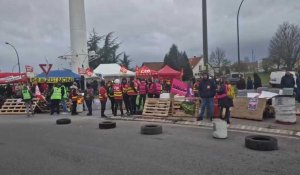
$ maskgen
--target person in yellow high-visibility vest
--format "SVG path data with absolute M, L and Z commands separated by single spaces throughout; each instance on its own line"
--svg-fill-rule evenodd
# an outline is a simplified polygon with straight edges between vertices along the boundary
M 55 84 L 55 85 L 52 89 L 50 95 L 51 93 L 50 97 L 51 101 L 51 113 L 49 114 L 53 115 L 55 111 L 56 112 L 58 113 L 56 114 L 60 114 L 60 107 L 59 105 L 61 100 L 64 95 L 64 90 L 63 92 L 60 86 L 60 84 Z
M 32 117 L 34 114 L 32 103 L 33 94 L 29 91 L 27 86 L 25 85 L 24 84 L 22 91 L 21 90 L 22 94 L 22 98 L 25 104 L 26 108 L 26 112 L 28 117 L 29 117 L 31 113 Z M 29 106 L 30 108 L 30 113 L 29 111 Z

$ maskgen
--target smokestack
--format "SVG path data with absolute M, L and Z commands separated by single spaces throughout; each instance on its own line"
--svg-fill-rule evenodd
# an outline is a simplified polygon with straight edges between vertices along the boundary
M 71 60 L 72 68 L 73 72 L 77 73 L 78 72 L 78 68 L 88 68 L 87 47 L 86 23 L 85 16 L 84 0 L 69 0 L 69 5 L 70 25 L 70 36 L 71 44 L 72 62 Z

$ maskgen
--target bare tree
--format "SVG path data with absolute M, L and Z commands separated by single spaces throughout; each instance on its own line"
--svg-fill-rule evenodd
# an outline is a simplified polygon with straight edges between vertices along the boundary
M 226 56 L 225 51 L 219 48 L 216 48 L 215 51 L 213 51 L 211 52 L 209 60 L 210 64 L 214 67 L 218 67 L 219 68 L 219 72 L 221 68 Z
M 269 45 L 269 57 L 276 65 L 278 70 L 282 64 L 286 66 L 288 70 L 292 70 L 297 60 L 299 59 L 300 55 L 300 29 L 297 25 L 291 24 L 287 23 L 289 22 L 284 22 L 284 23 L 280 25 L 275 34 L 272 38 Z

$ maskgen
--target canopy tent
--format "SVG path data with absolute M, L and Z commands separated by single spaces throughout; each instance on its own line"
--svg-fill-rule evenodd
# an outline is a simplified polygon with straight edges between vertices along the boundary
M 136 77 L 143 78 L 156 77 L 158 76 L 158 72 L 154 70 L 149 69 L 147 66 L 143 66 L 141 67 L 137 67 L 136 70 Z
M 28 81 L 28 79 L 26 75 L 26 73 L 20 73 L 4 72 L 0 72 L 0 84 L 18 83 L 24 82 L 22 83 L 24 83 Z
M 63 83 L 72 82 L 75 80 L 80 80 L 81 76 L 77 74 L 68 69 L 63 69 L 65 70 L 54 70 L 49 72 L 47 76 L 46 77 L 45 73 L 38 74 L 35 78 L 31 78 L 31 82 L 42 83 L 59 83 L 57 82 Z
M 94 74 L 101 77 L 105 78 L 110 77 L 131 77 L 135 76 L 135 72 L 128 70 L 124 67 L 119 65 L 120 64 L 113 63 L 111 64 L 101 64 L 94 70 Z
M 182 75 L 183 74 L 179 71 L 177 71 L 173 69 L 167 65 L 165 65 L 162 69 L 158 71 L 158 74 L 159 78 L 167 78 L 171 79 L 175 78 L 180 79 Z

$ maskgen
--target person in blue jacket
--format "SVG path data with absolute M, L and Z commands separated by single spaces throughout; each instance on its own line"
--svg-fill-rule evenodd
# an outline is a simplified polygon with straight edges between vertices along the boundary
M 198 121 L 203 120 L 204 112 L 205 114 L 205 110 L 207 107 L 208 115 L 208 116 L 212 122 L 212 120 L 214 107 L 214 97 L 216 93 L 216 87 L 217 89 L 215 82 L 211 79 L 209 79 L 209 77 L 207 73 L 205 73 L 204 72 L 202 81 L 200 82 L 199 89 L 199 93 L 201 100 L 201 109 L 200 114 L 198 119 L 197 119 Z

